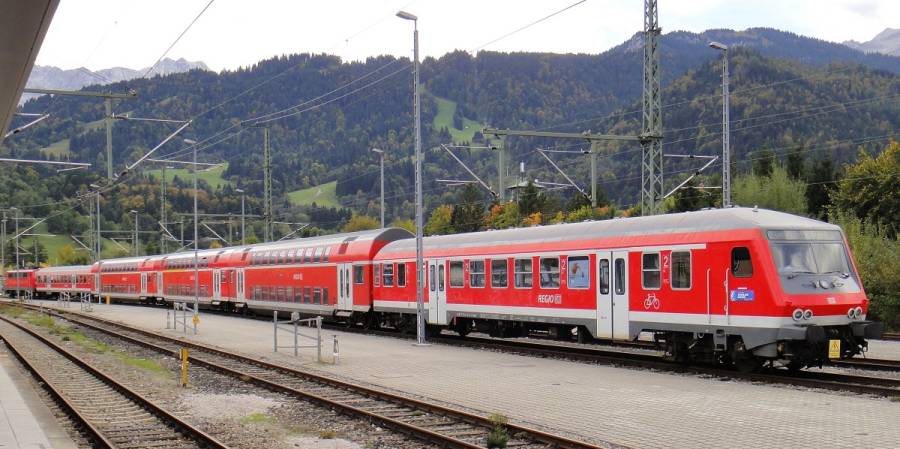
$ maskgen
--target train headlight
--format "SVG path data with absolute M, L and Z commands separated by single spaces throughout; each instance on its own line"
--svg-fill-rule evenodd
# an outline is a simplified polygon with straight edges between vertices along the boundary
M 793 311 L 792 316 L 793 320 L 795 321 L 799 321 L 803 318 L 804 314 L 803 310 L 799 308 Z
M 860 319 L 863 312 L 862 308 L 859 306 L 857 306 L 854 310 L 854 315 L 856 319 Z
M 856 316 L 856 308 L 855 310 L 852 306 L 850 309 L 848 309 L 847 315 L 849 319 L 853 320 Z
M 812 310 L 808 309 L 804 311 L 803 315 L 803 319 L 806 320 L 810 320 L 813 316 L 814 315 Z

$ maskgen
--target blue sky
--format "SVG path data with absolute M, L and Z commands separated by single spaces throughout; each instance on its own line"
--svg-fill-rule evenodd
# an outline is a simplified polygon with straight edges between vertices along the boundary
M 302 52 L 329 52 L 353 61 L 380 54 L 411 56 L 411 24 L 393 16 L 401 8 L 418 15 L 422 54 L 436 57 L 455 49 L 474 50 L 491 40 L 571 4 L 577 0 L 327 0 L 217 0 L 167 56 L 205 61 L 213 70 L 238 68 L 275 55 Z M 68 69 L 82 66 L 97 69 L 119 66 L 135 68 L 150 66 L 209 0 L 62 0 L 36 63 L 43 65 L 53 65 Z M 887 27 L 900 28 L 900 0 L 659 0 L 660 22 L 664 32 L 679 30 L 698 31 L 714 28 L 772 27 L 831 41 L 868 40 Z M 498 51 L 540 51 L 564 53 L 599 53 L 626 40 L 642 28 L 642 0 L 589 0 L 575 8 L 485 48 Z

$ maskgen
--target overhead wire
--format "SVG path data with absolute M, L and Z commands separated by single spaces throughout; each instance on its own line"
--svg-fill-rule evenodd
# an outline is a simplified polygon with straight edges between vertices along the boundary
M 142 78 L 146 78 L 149 73 L 157 66 L 168 53 L 192 27 L 216 0 L 210 0 L 194 18 L 183 30 L 156 61 L 156 62 L 149 67 L 141 77 Z

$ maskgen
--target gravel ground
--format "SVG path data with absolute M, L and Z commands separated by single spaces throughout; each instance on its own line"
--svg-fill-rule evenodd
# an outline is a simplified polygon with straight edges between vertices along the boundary
M 4 343 L 0 343 L 0 351 L 9 354 L 9 358 L 24 376 L 36 394 L 46 405 L 59 424 L 59 426 L 79 448 L 88 448 L 92 447 L 87 439 L 79 431 L 76 424 L 65 411 L 60 408 L 52 396 L 44 389 L 44 385 L 32 376 L 31 372 L 26 369 L 17 358 L 10 353 Z
M 189 367 L 188 388 L 182 388 L 179 383 L 180 361 L 173 356 L 165 356 L 154 351 L 115 339 L 102 333 L 72 325 L 75 329 L 99 343 L 77 343 L 71 339 L 54 335 L 66 348 L 154 402 L 217 438 L 228 446 L 243 449 L 350 449 L 363 448 L 406 449 L 430 447 L 426 444 L 389 430 L 383 429 L 367 421 L 339 414 L 329 409 L 260 388 L 197 366 Z M 45 335 L 52 335 L 46 327 L 30 326 Z M 64 428 L 72 429 L 69 422 Z

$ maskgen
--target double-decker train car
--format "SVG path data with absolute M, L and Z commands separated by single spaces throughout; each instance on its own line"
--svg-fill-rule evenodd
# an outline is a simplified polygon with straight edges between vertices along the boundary
M 91 272 L 91 265 L 79 265 L 77 266 L 68 266 L 41 268 L 36 271 L 35 282 L 35 289 L 38 296 L 53 298 L 57 298 L 62 293 L 76 294 L 93 292 L 94 277 Z
M 34 295 L 36 286 L 36 269 L 19 269 L 15 270 L 7 270 L 4 286 L 4 290 L 7 296 Z
M 827 359 L 828 340 L 841 340 L 842 356 L 849 357 L 865 350 L 866 340 L 880 333 L 879 323 L 865 321 L 868 303 L 841 231 L 837 226 L 780 212 L 746 208 L 725 209 L 433 237 L 425 238 L 425 293 L 429 324 L 435 330 L 446 326 L 462 334 L 476 329 L 498 336 L 518 336 L 537 329 L 564 335 L 572 331 L 581 336 L 633 340 L 642 332 L 652 332 L 674 359 L 731 362 L 749 369 L 764 361 L 785 360 L 795 367 L 818 364 Z M 408 325 L 415 310 L 415 241 L 406 238 L 387 245 L 374 259 L 374 310 L 381 324 Z

